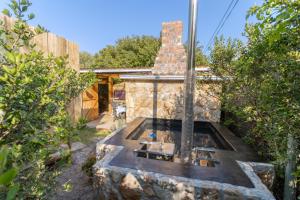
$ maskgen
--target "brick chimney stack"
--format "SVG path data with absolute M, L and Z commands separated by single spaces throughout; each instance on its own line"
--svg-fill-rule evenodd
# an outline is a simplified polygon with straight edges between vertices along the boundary
M 157 56 L 155 62 L 152 72 L 155 75 L 184 75 L 186 68 L 186 53 L 184 47 L 182 43 L 183 25 L 182 21 L 175 21 L 173 22 L 164 22 L 162 25 L 162 37 L 161 35 L 162 45 Z

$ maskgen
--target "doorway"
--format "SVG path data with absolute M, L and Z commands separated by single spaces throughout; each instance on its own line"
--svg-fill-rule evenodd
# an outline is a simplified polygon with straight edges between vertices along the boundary
M 105 112 L 108 112 L 109 108 L 109 90 L 108 83 L 99 83 L 98 88 L 98 92 L 99 98 L 98 97 L 99 108 L 99 114 L 101 114 Z

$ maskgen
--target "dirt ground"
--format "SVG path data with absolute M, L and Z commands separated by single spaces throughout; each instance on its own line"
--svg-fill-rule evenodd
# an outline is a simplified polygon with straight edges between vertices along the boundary
M 92 142 L 86 145 L 83 145 L 84 147 L 72 153 L 72 164 L 63 170 L 61 174 L 57 178 L 57 184 L 55 190 L 49 195 L 49 199 L 58 200 L 91 200 L 97 199 L 97 195 L 92 186 L 92 181 L 90 177 L 82 170 L 82 165 L 85 163 L 89 156 L 95 153 L 96 143 L 102 138 L 97 138 Z

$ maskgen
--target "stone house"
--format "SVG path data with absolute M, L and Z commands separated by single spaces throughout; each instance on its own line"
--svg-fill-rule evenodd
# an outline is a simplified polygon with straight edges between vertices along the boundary
M 135 69 L 95 69 L 94 71 L 101 80 L 92 87 L 82 94 L 82 115 L 90 120 L 96 119 L 101 113 L 106 112 L 112 114 L 116 114 L 115 109 L 120 105 L 126 107 L 126 121 L 129 122 L 138 117 L 162 118 L 169 119 L 182 119 L 183 105 L 184 75 L 186 67 L 186 52 L 182 42 L 183 25 L 181 21 L 175 21 L 173 22 L 166 22 L 162 24 L 162 31 L 161 33 L 162 45 L 159 51 L 153 68 Z M 194 104 L 195 120 L 219 122 L 220 118 L 221 106 L 218 94 L 221 90 L 220 83 L 220 78 L 210 75 L 210 69 L 207 67 L 196 67 L 196 81 L 202 84 L 196 84 Z M 81 69 L 82 74 L 87 70 Z M 113 80 L 119 80 L 118 84 Z

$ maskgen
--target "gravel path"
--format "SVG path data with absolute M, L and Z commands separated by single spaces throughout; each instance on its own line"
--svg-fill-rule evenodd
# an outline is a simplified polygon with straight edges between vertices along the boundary
M 91 143 L 87 145 L 82 145 L 81 149 L 76 150 L 72 154 L 72 165 L 64 169 L 61 174 L 57 178 L 57 186 L 55 190 L 52 194 L 50 199 L 57 200 L 89 200 L 96 199 L 96 193 L 93 189 L 92 185 L 92 181 L 81 168 L 89 156 L 90 155 L 95 153 L 96 143 L 101 139 L 97 138 L 96 140 Z M 70 184 L 72 188 L 69 192 L 64 191 L 64 186 L 62 185 L 66 183 Z

